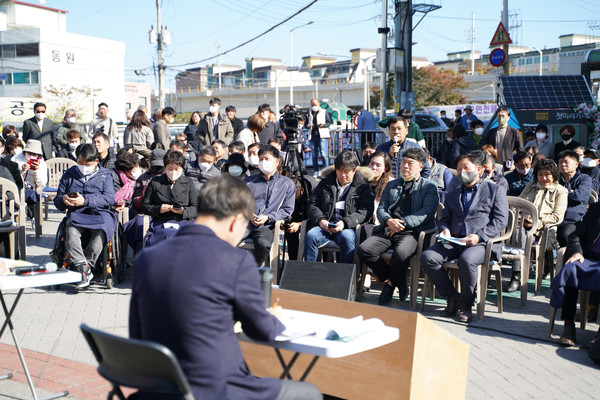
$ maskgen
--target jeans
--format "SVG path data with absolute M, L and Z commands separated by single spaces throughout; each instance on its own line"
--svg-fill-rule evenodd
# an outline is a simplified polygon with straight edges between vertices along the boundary
M 305 261 L 317 261 L 319 247 L 331 240 L 335 242 L 340 248 L 340 257 L 338 262 L 343 263 L 353 263 L 355 246 L 355 231 L 352 229 L 345 229 L 338 233 L 332 235 L 322 230 L 319 226 L 311 228 L 306 234 L 305 241 Z
M 323 168 L 328 166 L 327 152 L 328 148 L 328 139 L 324 139 L 319 137 L 312 137 L 310 141 L 311 146 L 312 150 L 312 158 L 313 168 L 315 172 L 319 172 L 320 168 L 318 160 L 319 156 L 321 156 L 323 163 Z
M 66 224 L 66 237 L 65 246 L 69 257 L 69 261 L 74 264 L 83 261 L 87 261 L 89 265 L 93 267 L 102 251 L 106 241 L 106 237 L 105 232 L 101 229 L 91 229 L 76 227 L 68 220 Z M 84 250 L 82 246 L 82 236 L 84 232 L 89 232 L 90 236 L 90 240 Z

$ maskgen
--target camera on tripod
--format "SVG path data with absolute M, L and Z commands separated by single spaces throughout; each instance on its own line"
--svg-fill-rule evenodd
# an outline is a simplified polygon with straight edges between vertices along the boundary
M 104 128 L 105 130 L 104 124 L 99 124 L 96 129 L 95 132 L 95 134 L 101 133 L 104 134 Z
M 280 110 L 281 117 L 280 118 L 280 125 L 284 132 L 286 136 L 288 141 L 297 142 L 298 138 L 299 130 L 302 128 L 299 125 L 299 121 L 304 119 L 302 113 L 293 105 L 289 105 L 287 111 L 284 109 Z

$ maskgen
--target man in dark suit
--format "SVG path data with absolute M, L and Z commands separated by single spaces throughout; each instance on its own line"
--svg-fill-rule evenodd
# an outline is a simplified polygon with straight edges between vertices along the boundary
M 523 140 L 517 129 L 509 126 L 508 123 L 510 119 L 510 109 L 504 106 L 499 108 L 497 115 L 498 127 L 490 130 L 485 137 L 484 144 L 490 144 L 497 150 L 498 154 L 497 162 L 504 165 L 505 169 L 507 169 L 506 161 L 511 160 L 513 153 L 519 151 L 523 151 Z
M 196 223 L 182 227 L 175 237 L 142 251 L 136 258 L 129 317 L 130 337 L 162 343 L 176 355 L 191 386 L 194 398 L 202 399 L 321 399 L 318 389 L 308 383 L 257 377 L 251 375 L 245 363 L 233 326 L 236 321 L 241 321 L 245 334 L 254 340 L 265 341 L 273 340 L 285 328 L 277 318 L 267 312 L 260 287 L 260 276 L 252 254 L 236 247 L 244 234 L 248 223 L 254 212 L 254 200 L 251 192 L 241 180 L 225 175 L 207 181 L 200 192 Z
M 448 242 L 438 242 L 422 253 L 421 264 L 441 295 L 448 298 L 447 306 L 440 314 L 445 317 L 452 317 L 458 313 L 458 320 L 462 322 L 470 322 L 472 318 L 471 308 L 474 302 L 479 265 L 483 263 L 487 241 L 498 236 L 508 223 L 508 204 L 505 188 L 486 180 L 480 180 L 483 170 L 481 158 L 475 151 L 459 157 L 457 167 L 457 176 L 462 186 L 447 193 L 444 212 L 437 228 L 445 236 L 450 236 L 462 239 L 465 246 Z M 458 259 L 459 275 L 461 294 L 455 289 L 442 265 L 445 261 Z M 501 258 L 501 243 L 492 248 L 496 259 Z
M 269 114 L 271 113 L 271 109 L 269 104 L 261 104 L 258 108 L 258 113 L 263 117 L 266 122 L 261 132 L 259 132 L 260 143 L 263 145 L 267 145 L 270 139 L 275 138 L 281 139 L 283 142 L 283 136 L 279 127 L 279 125 L 269 121 Z
M 42 144 L 43 156 L 45 160 L 52 158 L 52 152 L 56 142 L 54 124 L 51 120 L 45 117 L 46 111 L 46 105 L 42 103 L 35 103 L 34 108 L 35 116 L 29 119 L 24 121 L 23 128 L 23 139 L 26 143 L 30 139 L 34 139 L 39 140 Z
M 244 129 L 244 124 L 242 120 L 236 117 L 236 108 L 232 105 L 228 105 L 225 110 L 227 116 L 230 121 L 233 128 L 234 134 L 233 139 L 237 140 L 240 132 Z

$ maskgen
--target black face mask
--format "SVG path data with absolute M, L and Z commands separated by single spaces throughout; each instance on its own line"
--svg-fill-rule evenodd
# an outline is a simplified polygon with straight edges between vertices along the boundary
M 561 134 L 561 138 L 565 141 L 567 141 L 571 139 L 571 135 L 569 134 Z

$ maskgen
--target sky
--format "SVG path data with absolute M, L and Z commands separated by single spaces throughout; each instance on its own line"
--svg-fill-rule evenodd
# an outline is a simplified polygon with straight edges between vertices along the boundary
M 185 69 L 218 62 L 218 58 L 200 63 L 195 62 L 218 54 L 217 48 L 219 41 L 221 51 L 226 51 L 260 34 L 291 16 L 315 0 L 162 0 L 162 23 L 171 34 L 171 45 L 165 48 L 166 87 L 175 88 L 174 76 Z M 312 22 L 293 31 L 293 66 L 301 65 L 302 57 L 321 53 L 336 55 L 349 55 L 349 50 L 355 48 L 376 48 L 381 46 L 381 38 L 376 29 L 381 26 L 381 0 L 318 0 L 304 11 L 260 38 L 221 57 L 221 63 L 244 66 L 247 57 L 279 58 L 286 65 L 290 66 L 290 29 Z M 152 66 L 156 61 L 156 46 L 149 44 L 148 33 L 152 24 L 156 29 L 156 0 L 106 0 L 102 2 L 73 0 L 45 0 L 45 6 L 67 10 L 67 31 L 75 33 L 122 41 L 126 43 L 125 80 L 146 81 L 156 87 Z M 425 57 L 432 61 L 446 60 L 446 53 L 470 49 L 471 17 L 475 14 L 475 48 L 487 55 L 489 43 L 500 20 L 502 0 L 467 1 L 451 0 L 413 0 L 414 5 L 421 3 L 439 5 L 440 9 L 428 13 L 413 31 L 413 56 Z M 549 48 L 558 47 L 560 35 L 574 33 L 600 36 L 600 8 L 595 0 L 509 0 L 509 11 L 517 14 L 521 27 L 510 32 L 514 42 L 527 47 Z M 146 76 L 138 76 L 133 71 L 146 69 Z M 425 14 L 417 13 L 414 17 L 414 25 Z M 388 0 L 390 12 L 393 12 L 393 0 Z M 39 5 L 39 0 L 25 0 Z M 390 14 L 388 24 L 394 24 Z

